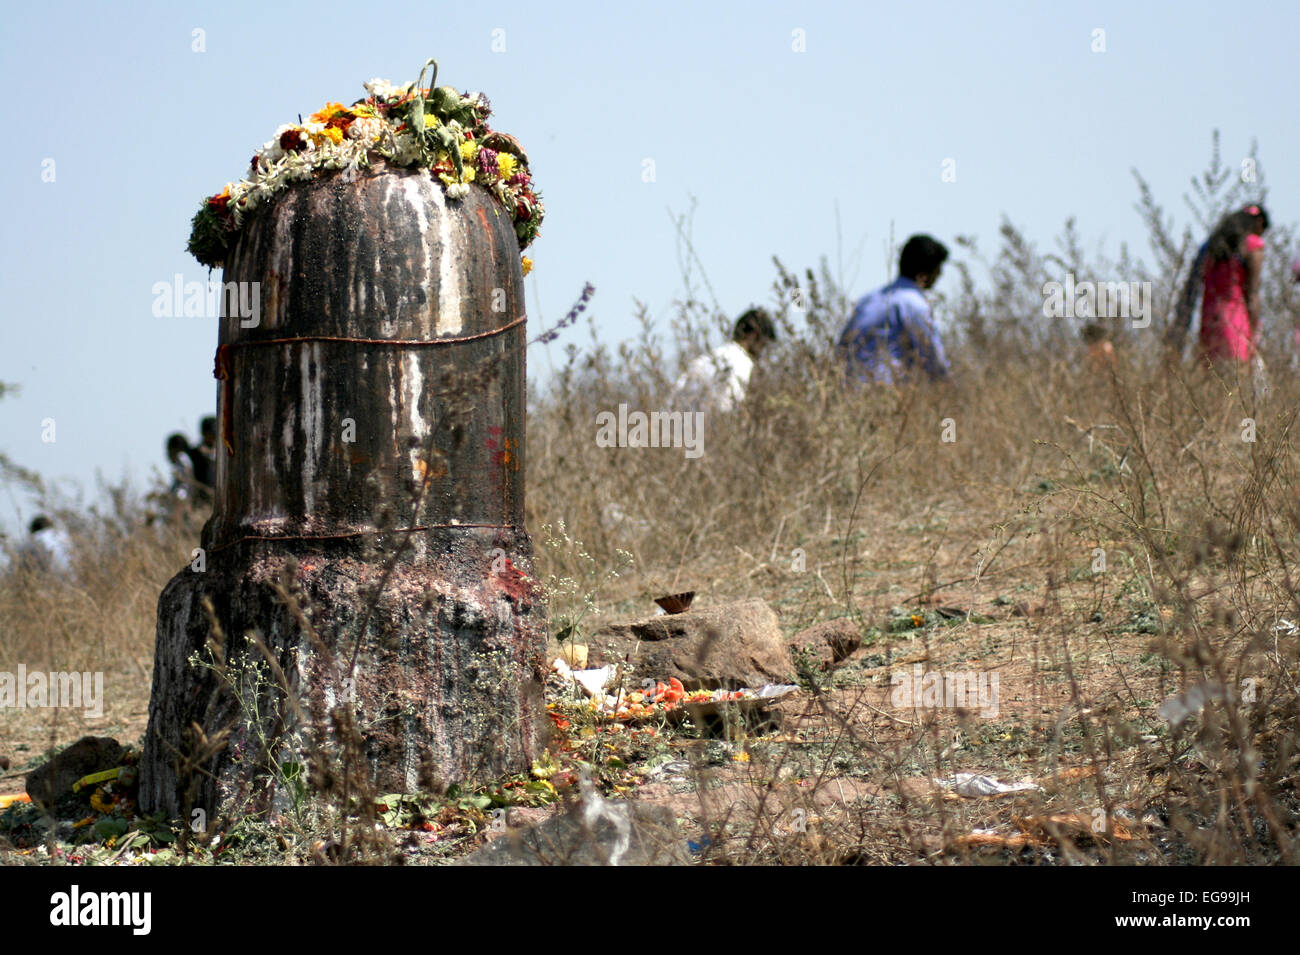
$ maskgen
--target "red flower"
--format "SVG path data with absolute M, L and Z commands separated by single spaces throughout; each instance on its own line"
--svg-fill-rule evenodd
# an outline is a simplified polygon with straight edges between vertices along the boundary
M 346 135 L 348 129 L 355 120 L 356 116 L 350 112 L 344 111 L 335 114 L 326 122 L 326 128 L 334 127 L 339 129 Z
M 300 129 L 290 129 L 281 135 L 280 140 L 280 147 L 287 152 L 290 151 L 300 151 L 306 148 L 307 144 L 307 139 Z

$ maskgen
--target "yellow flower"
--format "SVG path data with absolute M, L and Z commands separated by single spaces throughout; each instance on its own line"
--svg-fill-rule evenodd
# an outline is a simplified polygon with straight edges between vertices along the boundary
M 343 136 L 343 131 L 337 127 L 331 127 L 324 130 L 322 135 L 336 145 L 342 142 Z
M 460 181 L 463 183 L 469 183 L 475 181 L 476 174 L 476 170 L 473 166 L 467 165 L 463 168 L 463 173 Z
M 533 260 L 527 256 L 523 256 L 521 260 L 522 269 L 522 273 L 525 277 L 532 271 L 533 265 Z
M 326 123 L 331 118 L 338 113 L 347 111 L 346 107 L 339 103 L 328 103 L 323 109 L 311 115 L 310 120 L 312 122 Z
M 459 147 L 462 160 L 472 162 L 476 159 L 479 148 L 478 144 L 473 141 L 466 141 L 461 143 Z
M 498 154 L 497 159 L 497 164 L 500 175 L 503 179 L 509 179 L 514 173 L 516 169 L 518 161 L 514 155 L 503 152 Z

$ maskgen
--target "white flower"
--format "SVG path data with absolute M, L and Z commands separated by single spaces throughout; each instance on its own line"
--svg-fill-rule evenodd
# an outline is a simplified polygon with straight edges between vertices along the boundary
M 415 138 L 408 133 L 404 132 L 395 136 L 393 158 L 394 163 L 400 166 L 410 165 L 416 161 L 419 155 L 419 151 Z
M 306 181 L 311 179 L 313 175 L 313 165 L 310 159 L 298 153 L 286 157 L 285 170 L 285 180 L 290 181 Z
M 461 183 L 456 183 L 446 187 L 446 194 L 448 198 L 455 199 L 460 199 L 466 197 L 469 192 L 469 188 L 467 184 Z
M 359 140 L 365 143 L 370 143 L 374 141 L 380 136 L 384 123 L 378 118 L 359 118 L 350 125 L 347 132 L 347 138 L 353 140 Z
M 376 78 L 364 84 L 366 91 L 377 98 L 382 99 L 387 99 L 392 98 L 397 91 L 390 82 L 384 79 Z
M 285 151 L 280 147 L 278 138 L 269 141 L 263 145 L 262 149 L 258 153 L 258 157 L 261 165 L 269 166 L 273 164 L 283 157 Z

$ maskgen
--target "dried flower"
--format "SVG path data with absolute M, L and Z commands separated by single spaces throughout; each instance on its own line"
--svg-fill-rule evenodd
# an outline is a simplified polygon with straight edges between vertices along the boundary
M 523 150 L 511 136 L 488 129 L 485 122 L 490 110 L 487 97 L 477 93 L 461 95 L 450 87 L 419 91 L 424 125 L 419 135 L 407 125 L 415 92 L 412 82 L 398 87 L 378 77 L 364 84 L 368 97 L 348 107 L 333 101 L 310 115 L 306 123 L 282 125 L 252 158 L 246 177 L 220 195 L 206 199 L 192 226 L 190 249 L 204 265 L 219 266 L 244 219 L 293 183 L 309 180 L 320 171 L 356 168 L 369 162 L 372 152 L 396 166 L 431 168 L 452 199 L 468 196 L 468 183 L 480 182 L 509 213 L 522 249 L 536 237 L 545 208 L 531 186 Z

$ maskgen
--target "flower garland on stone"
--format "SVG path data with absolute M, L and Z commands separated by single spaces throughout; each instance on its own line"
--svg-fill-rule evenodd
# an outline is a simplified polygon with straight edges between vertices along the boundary
M 223 265 L 229 249 L 245 220 L 295 182 L 310 180 L 317 172 L 367 167 L 376 156 L 399 167 L 427 168 L 442 182 L 448 199 L 465 198 L 472 182 L 487 188 L 511 215 L 521 251 L 537 236 L 545 209 L 531 181 L 526 153 L 514 137 L 490 129 L 486 123 L 491 107 L 482 93 L 459 93 L 450 86 L 436 87 L 437 63 L 429 59 L 416 82 L 397 87 L 379 78 L 364 84 L 369 95 L 348 107 L 331 102 L 303 123 L 284 125 L 253 157 L 247 177 L 205 200 L 193 220 L 188 250 L 202 264 L 214 269 Z M 433 69 L 429 88 L 421 84 L 430 65 Z M 525 275 L 531 268 L 531 259 L 522 257 Z

